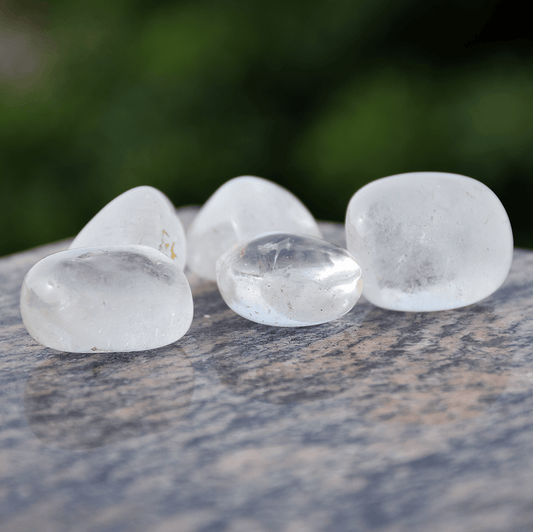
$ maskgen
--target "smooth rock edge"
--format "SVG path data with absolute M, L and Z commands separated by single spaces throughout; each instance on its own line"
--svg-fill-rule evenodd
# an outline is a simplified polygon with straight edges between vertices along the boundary
M 221 254 L 239 242 L 247 242 L 259 234 L 271 231 L 306 234 L 321 238 L 322 234 L 314 217 L 296 196 L 284 188 L 268 180 L 253 176 L 242 176 L 231 179 L 217 189 L 200 210 L 191 224 L 187 233 L 188 257 L 188 267 L 199 276 L 211 280 L 216 281 L 216 263 Z
M 21 312 L 24 325 L 31 336 L 42 345 L 60 351 L 84 353 L 97 351 L 116 352 L 139 351 L 161 347 L 179 340 L 189 330 L 193 316 L 193 302 L 190 287 L 182 270 L 166 255 L 148 246 L 122 245 L 67 250 L 47 256 L 34 265 L 24 279 L 21 290 Z
M 509 219 L 502 204 L 495 194 L 481 182 L 465 176 L 438 172 L 416 172 L 386 177 L 369 183 L 356 192 L 350 201 L 346 216 L 347 247 L 362 267 L 365 286 L 362 295 L 376 306 L 396 311 L 436 311 L 453 309 L 473 304 L 491 295 L 503 284 L 510 269 L 513 251 L 513 238 Z
M 236 245 L 221 256 L 217 262 L 217 282 L 221 295 L 230 308 L 242 317 L 260 324 L 283 327 L 297 327 L 318 325 L 340 318 L 351 310 L 359 299 L 362 290 L 361 269 L 348 251 L 324 240 L 306 235 L 297 235 L 280 232 L 261 234 L 249 242 Z
M 140 186 L 131 189 L 118 196 L 102 208 L 82 229 L 75 238 L 70 247 L 71 249 L 98 246 L 121 245 L 145 245 L 158 250 L 177 262 L 181 269 L 185 268 L 187 257 L 187 248 L 185 231 L 173 205 L 167 196 L 157 189 L 150 186 Z

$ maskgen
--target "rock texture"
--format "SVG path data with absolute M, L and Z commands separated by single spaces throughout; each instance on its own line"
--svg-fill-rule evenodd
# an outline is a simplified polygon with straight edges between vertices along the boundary
M 525 532 L 533 529 L 533 349 L 533 252 L 516 250 L 510 274 L 501 288 L 477 304 L 455 310 L 427 313 L 393 312 L 372 305 L 363 297 L 346 316 L 314 328 L 274 328 L 246 321 L 228 308 L 215 285 L 187 273 L 195 296 L 195 316 L 189 333 L 172 345 L 145 352 L 65 354 L 41 346 L 27 334 L 19 313 L 19 290 L 25 274 L 41 257 L 69 246 L 64 242 L 0 259 L 0 531 L 5 532 L 175 532 L 240 531 L 279 532 L 368 532 Z M 329 238 L 343 241 L 343 227 L 322 225 Z

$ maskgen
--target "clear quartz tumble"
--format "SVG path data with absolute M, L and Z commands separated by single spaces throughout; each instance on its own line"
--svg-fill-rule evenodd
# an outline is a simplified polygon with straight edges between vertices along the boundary
M 352 309 L 360 296 L 362 288 L 361 269 L 352 256 L 345 250 L 321 239 L 310 236 L 277 232 L 260 235 L 247 243 L 240 244 L 223 254 L 216 263 L 217 282 L 221 295 L 230 308 L 238 314 L 252 321 L 262 324 L 288 327 L 316 325 L 340 318 Z
M 458 308 L 478 302 L 496 291 L 507 277 L 513 256 L 513 238 L 509 219 L 503 206 L 495 194 L 481 182 L 464 176 L 437 172 L 419 172 L 392 176 L 374 181 L 360 189 L 352 198 L 347 209 L 346 222 L 347 246 L 363 270 L 364 288 L 363 295 L 372 303 L 383 308 L 400 311 L 435 311 Z
M 70 248 L 85 248 L 95 246 L 120 245 L 127 244 L 148 246 L 157 249 L 175 261 L 180 268 L 184 269 L 186 261 L 186 239 L 184 229 L 172 203 L 161 191 L 149 186 L 140 186 L 129 190 L 118 196 L 99 211 L 80 232 L 71 244 Z
M 238 243 L 248 241 L 260 234 L 273 231 L 281 231 L 321 237 L 321 232 L 313 216 L 296 196 L 277 184 L 262 178 L 250 176 L 242 176 L 230 180 L 223 185 L 212 195 L 201 209 L 189 228 L 187 235 L 188 251 L 188 265 L 194 273 L 211 280 L 216 280 L 215 268 L 216 262 L 220 255 Z
M 24 324 L 31 336 L 41 344 L 60 351 L 73 352 L 114 351 L 138 351 L 161 347 L 176 341 L 186 333 L 192 323 L 193 305 L 190 287 L 182 270 L 169 257 L 150 247 L 133 245 L 118 245 L 66 250 L 50 255 L 36 263 L 25 277 L 21 291 L 21 312 Z

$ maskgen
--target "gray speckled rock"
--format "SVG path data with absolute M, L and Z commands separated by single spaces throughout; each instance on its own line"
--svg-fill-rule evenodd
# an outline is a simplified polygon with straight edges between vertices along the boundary
M 176 348 L 176 356 L 168 357 L 162 350 L 150 350 L 139 353 L 123 353 L 111 355 L 107 353 L 58 354 L 36 367 L 26 383 L 24 394 L 24 406 L 27 420 L 34 434 L 44 443 L 54 448 L 78 450 L 92 449 L 117 442 L 141 437 L 147 433 L 159 433 L 175 425 L 187 412 L 194 388 L 194 371 L 187 356 L 180 348 Z M 83 402 L 73 400 L 72 393 L 73 387 L 83 391 Z M 69 387 L 64 386 L 65 381 L 69 381 Z M 160 393 L 164 388 L 169 393 Z
M 363 295 L 352 311 L 331 323 L 305 328 L 275 328 L 244 320 L 227 307 L 215 284 L 188 274 L 196 304 L 192 328 L 179 342 L 149 352 L 64 354 L 39 345 L 25 330 L 19 311 L 20 286 L 27 271 L 44 256 L 69 247 L 66 241 L 0 259 L 0 531 L 4 532 L 141 532 L 272 531 L 339 532 L 528 532 L 533 529 L 533 351 L 533 251 L 515 250 L 511 270 L 503 286 L 482 302 L 458 309 L 432 313 L 394 312 L 370 304 Z M 330 225 L 327 238 L 342 242 L 343 227 Z

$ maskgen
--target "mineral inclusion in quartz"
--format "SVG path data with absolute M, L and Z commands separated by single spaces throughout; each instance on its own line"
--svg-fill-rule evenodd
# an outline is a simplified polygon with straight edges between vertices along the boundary
M 143 245 L 157 249 L 175 261 L 183 270 L 186 262 L 186 239 L 183 227 L 170 200 L 161 191 L 149 186 L 141 186 L 129 190 L 114 199 L 98 212 L 79 233 L 71 244 L 70 248 L 85 248 L 95 246 L 120 245 L 126 244 Z
M 134 245 L 116 245 L 67 250 L 47 256 L 36 264 L 25 277 L 21 291 L 21 312 L 24 324 L 31 336 L 41 344 L 57 350 L 71 352 L 112 351 L 136 351 L 156 348 L 175 342 L 187 332 L 193 319 L 193 302 L 190 287 L 182 270 L 167 256 L 151 247 Z
M 374 181 L 360 189 L 350 200 L 346 217 L 347 246 L 363 270 L 364 288 L 363 295 L 372 303 L 383 308 L 401 311 L 434 311 L 457 308 L 478 302 L 491 294 L 502 285 L 510 269 L 513 251 L 513 238 L 509 219 L 503 206 L 494 193 L 482 183 L 464 176 L 435 172 L 419 172 L 392 176 Z
M 359 298 L 362 290 L 361 269 L 353 257 L 345 250 L 321 239 L 309 236 L 277 232 L 260 235 L 249 242 L 240 244 L 225 253 L 218 259 L 216 267 L 217 282 L 221 295 L 230 308 L 238 314 L 250 320 L 262 324 L 288 327 L 316 325 L 339 318 L 351 310 Z
M 321 237 L 321 232 L 314 218 L 304 205 L 290 192 L 274 183 L 258 177 L 243 176 L 229 180 L 212 195 L 201 209 L 189 228 L 187 235 L 188 247 L 188 265 L 194 273 L 211 280 L 216 280 L 215 269 L 216 262 L 220 255 L 237 243 L 248 241 L 259 234 L 271 231 L 281 231 Z

